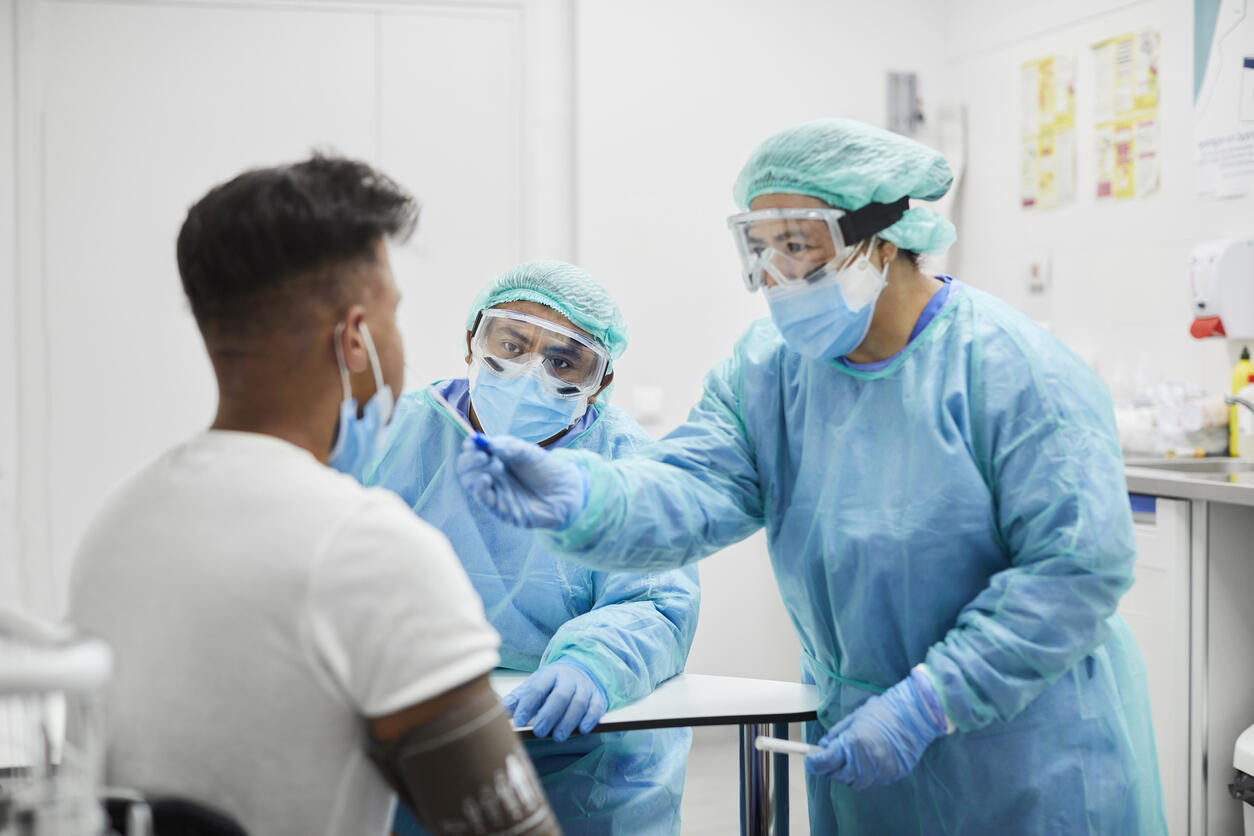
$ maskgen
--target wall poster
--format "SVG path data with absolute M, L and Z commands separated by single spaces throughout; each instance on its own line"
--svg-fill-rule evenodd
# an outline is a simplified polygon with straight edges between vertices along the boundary
M 1113 37 L 1093 45 L 1094 71 L 1096 197 L 1100 201 L 1129 199 L 1153 194 L 1159 189 L 1162 160 L 1160 143 L 1161 125 L 1159 114 L 1159 66 L 1160 36 L 1157 30 L 1147 30 Z
M 1026 209 L 1048 209 L 1073 201 L 1075 196 L 1076 163 L 1075 116 L 1075 56 L 1056 55 L 1024 62 L 1021 68 L 1022 111 L 1021 206 Z

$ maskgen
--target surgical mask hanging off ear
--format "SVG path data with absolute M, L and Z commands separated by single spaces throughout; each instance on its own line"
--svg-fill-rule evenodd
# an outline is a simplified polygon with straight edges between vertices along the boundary
M 383 380 L 380 362 L 368 328 L 363 321 L 361 331 L 376 384 L 376 392 L 365 405 L 358 418 L 358 405 L 352 394 L 349 373 L 342 350 L 342 337 L 346 324 L 338 324 L 335 331 L 335 350 L 344 393 L 335 440 L 328 461 L 328 465 L 361 481 L 369 464 L 375 459 L 382 445 L 394 405 L 394 396 L 390 387 Z
M 877 240 L 873 237 L 866 250 L 845 266 L 831 271 L 820 278 L 805 284 L 782 285 L 766 288 L 764 292 L 774 321 L 789 348 L 806 357 L 817 360 L 834 360 L 856 349 L 868 332 L 876 301 L 886 283 L 887 262 L 877 270 L 869 256 Z

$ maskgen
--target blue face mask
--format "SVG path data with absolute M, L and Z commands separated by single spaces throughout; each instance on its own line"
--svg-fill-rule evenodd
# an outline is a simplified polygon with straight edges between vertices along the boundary
M 844 356 L 858 347 L 868 332 L 877 299 L 884 285 L 888 264 L 881 272 L 863 254 L 847 267 L 833 272 L 810 284 L 766 288 L 765 293 L 772 318 L 789 348 L 806 357 L 817 360 L 832 360 Z M 855 310 L 850 307 L 842 287 L 858 286 L 864 302 Z
M 494 373 L 475 361 L 471 375 L 471 400 L 476 417 L 486 434 L 509 434 L 535 444 L 563 432 L 581 418 L 588 404 L 585 397 L 563 398 L 552 395 L 531 373 L 508 379 Z
M 383 382 L 380 364 L 368 328 L 362 323 L 361 330 L 376 383 L 376 392 L 365 405 L 358 418 L 358 403 L 352 396 L 348 370 L 343 357 L 341 339 L 345 324 L 340 322 L 335 331 L 335 346 L 344 392 L 336 435 L 328 462 L 329 466 L 362 481 L 367 468 L 377 456 L 385 436 L 386 428 L 394 406 L 394 398 L 391 388 Z

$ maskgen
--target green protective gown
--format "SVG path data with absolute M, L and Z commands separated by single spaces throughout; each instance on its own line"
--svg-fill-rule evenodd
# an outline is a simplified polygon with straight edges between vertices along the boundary
M 905 677 L 914 665 L 925 661 L 955 732 L 932 744 L 911 774 L 896 784 L 860 792 L 812 775 L 808 780 L 813 834 L 1163 834 L 1165 823 L 1143 660 L 1115 605 L 1132 582 L 1135 541 L 1110 399 L 1098 377 L 1058 340 L 991 295 L 957 284 L 949 302 L 897 357 L 874 372 L 804 358 L 787 349 L 770 320 L 757 321 L 706 379 L 704 394 L 684 425 L 634 457 L 613 462 L 583 453 L 559 451 L 587 468 L 590 490 L 586 507 L 567 529 L 541 535 L 570 558 L 601 568 L 657 569 L 690 563 L 765 526 L 776 579 L 803 649 L 802 672 L 821 692 L 819 720 L 806 731 L 812 742 L 867 699 Z

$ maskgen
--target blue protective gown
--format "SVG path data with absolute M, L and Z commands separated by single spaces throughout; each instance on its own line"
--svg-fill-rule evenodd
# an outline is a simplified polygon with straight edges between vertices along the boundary
M 502 640 L 501 667 L 528 672 L 560 658 L 578 662 L 605 688 L 610 710 L 645 696 L 663 681 L 683 670 L 698 621 L 699 589 L 695 567 L 654 574 L 600 572 L 556 558 L 533 533 L 509 526 L 466 499 L 453 466 L 465 433 L 425 390 L 401 396 L 380 458 L 366 476 L 366 484 L 386 487 L 401 495 L 423 519 L 440 529 L 451 541 Z M 577 735 L 560 744 L 548 738 L 526 743 L 559 822 L 567 834 L 679 833 L 680 805 L 692 730 L 678 728 Z M 610 458 L 621 457 L 652 440 L 627 413 L 611 405 L 602 411 L 595 406 L 556 445 L 591 451 Z M 465 415 L 468 399 L 466 379 L 437 384 L 443 395 Z M 411 816 L 400 816 L 396 824 L 396 833 L 420 832 Z
M 1096 375 L 1061 343 L 1001 301 L 958 283 L 948 303 L 896 358 L 871 371 L 806 359 L 787 349 L 770 320 L 757 321 L 706 379 L 704 393 L 685 425 L 630 459 L 611 462 L 571 452 L 591 475 L 587 507 L 568 529 L 543 535 L 557 548 L 588 566 L 651 569 L 687 564 L 764 526 L 776 578 L 802 647 L 802 675 L 821 690 L 820 719 L 806 730 L 811 742 L 870 697 L 904 678 L 915 664 L 926 661 L 956 732 L 930 745 L 914 772 L 898 783 L 861 792 L 807 775 L 813 834 L 1162 834 L 1165 824 L 1143 660 L 1115 605 L 1133 581 L 1134 535 L 1109 395 Z

